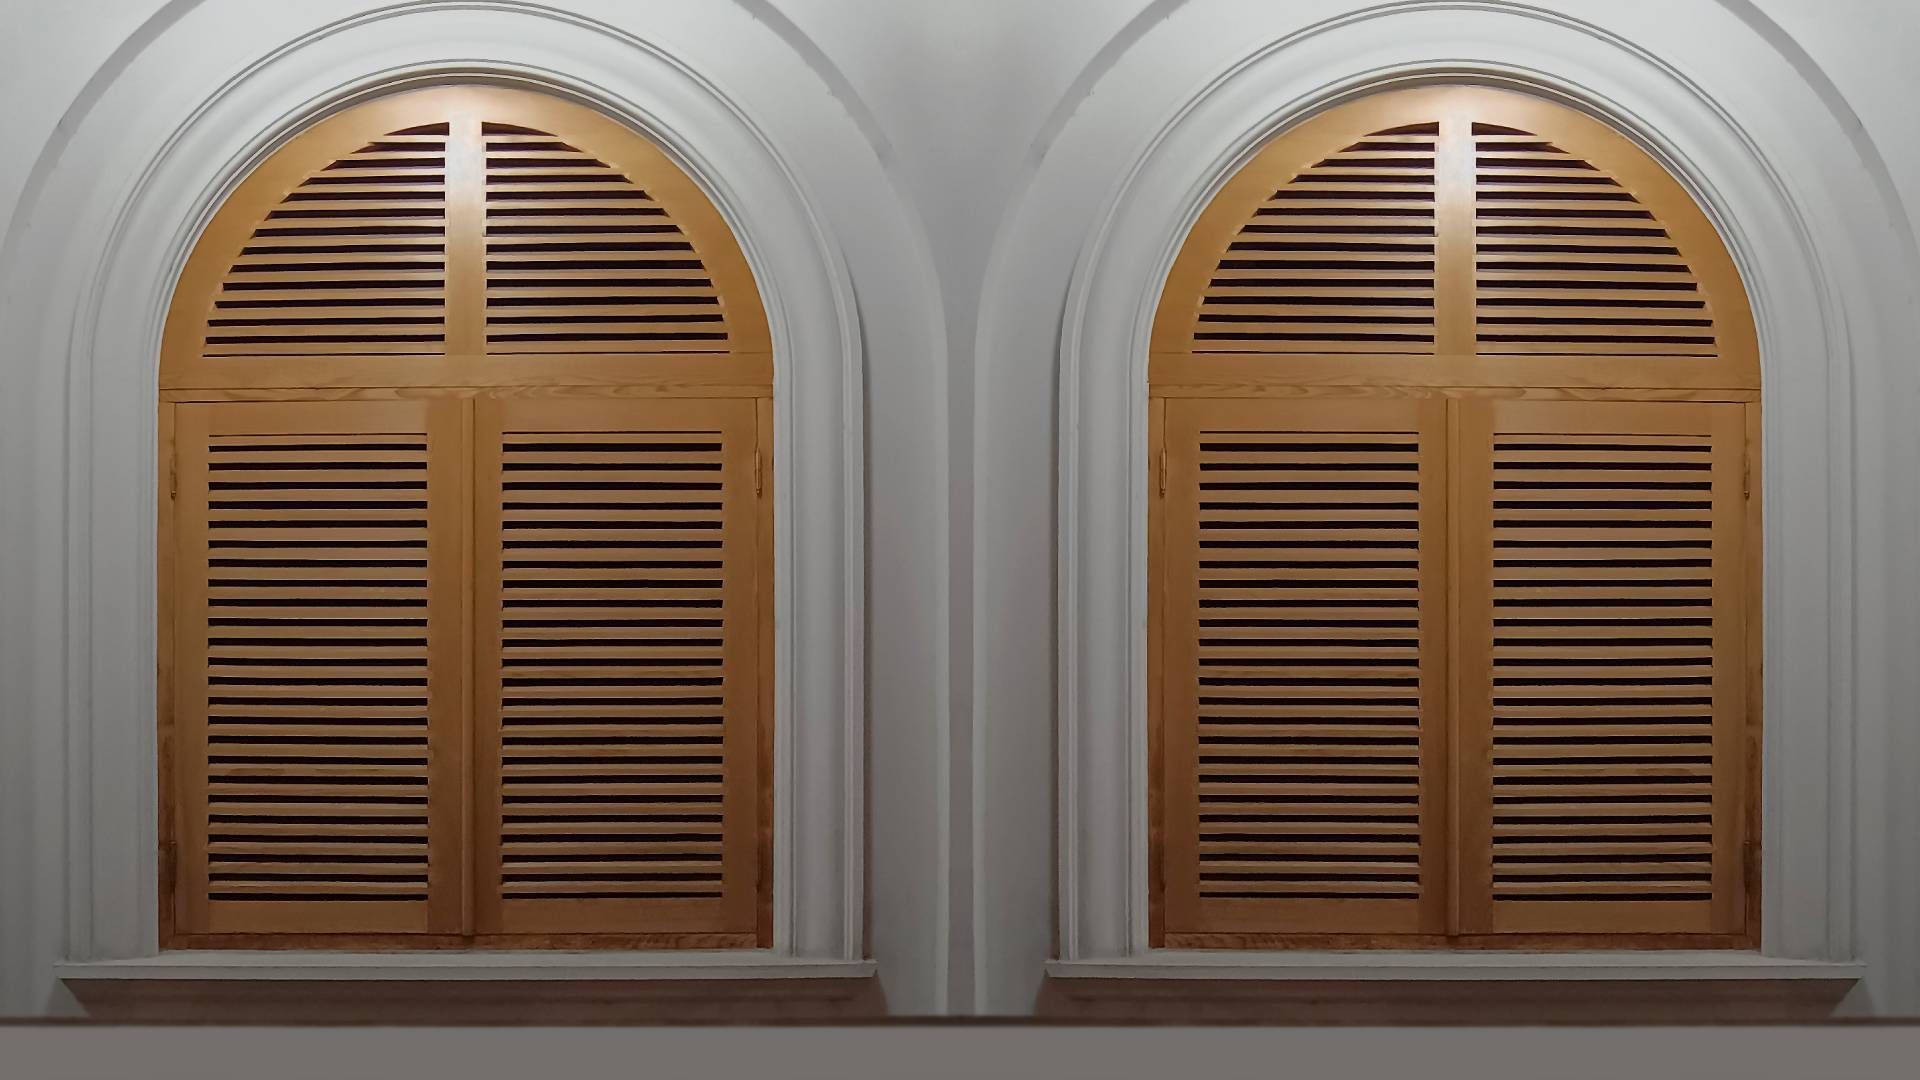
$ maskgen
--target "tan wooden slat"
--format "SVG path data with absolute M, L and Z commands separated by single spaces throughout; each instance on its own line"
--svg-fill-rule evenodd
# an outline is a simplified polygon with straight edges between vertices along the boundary
M 1325 157 L 1316 164 L 1265 180 L 1247 178 L 1245 195 L 1259 193 L 1239 221 L 1208 223 L 1212 258 L 1188 273 L 1193 294 L 1232 295 L 1233 305 L 1199 305 L 1184 314 L 1184 331 L 1202 349 L 1230 352 L 1299 353 L 1404 351 L 1433 352 L 1434 313 L 1430 307 L 1340 309 L 1288 300 L 1287 296 L 1318 297 L 1346 295 L 1334 285 L 1341 277 L 1364 278 L 1363 290 L 1375 290 L 1382 279 L 1402 279 L 1410 294 L 1431 296 L 1435 237 L 1431 228 L 1436 196 L 1435 160 L 1431 141 L 1373 144 L 1393 149 L 1358 149 Z M 1257 280 L 1280 274 L 1304 279 L 1274 292 L 1220 293 L 1208 288 L 1209 281 Z M 1303 314 L 1324 317 L 1320 322 L 1279 322 Z M 1404 231 L 1425 221 L 1425 236 Z M 1401 145 L 1428 151 L 1410 154 L 1398 149 Z

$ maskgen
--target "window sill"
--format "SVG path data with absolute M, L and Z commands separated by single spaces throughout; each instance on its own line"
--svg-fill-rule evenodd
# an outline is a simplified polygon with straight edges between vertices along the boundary
M 1193 950 L 1155 950 L 1140 956 L 1106 960 L 1048 961 L 1047 975 L 1060 979 L 1141 979 L 1304 981 L 1803 981 L 1858 981 L 1867 973 L 1863 964 L 1765 957 L 1756 953 L 1705 951 L 1606 953 L 1487 951 L 1444 953 L 1405 951 L 1331 952 L 1213 952 Z
M 498 982 L 644 982 L 681 980 L 856 979 L 871 977 L 876 969 L 873 960 L 824 960 L 786 957 L 763 951 L 601 952 L 392 952 L 232 951 L 171 951 L 153 957 L 61 963 L 55 969 L 57 977 L 68 982 L 102 983 L 140 981 L 323 982 L 341 981 Z

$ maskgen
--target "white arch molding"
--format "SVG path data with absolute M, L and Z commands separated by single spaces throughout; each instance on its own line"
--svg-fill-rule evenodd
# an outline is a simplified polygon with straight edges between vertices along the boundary
M 1146 947 L 1146 341 L 1161 287 L 1182 238 L 1215 191 L 1271 135 L 1317 110 L 1372 90 L 1429 80 L 1471 80 L 1523 89 L 1586 110 L 1634 137 L 1686 185 L 1725 236 L 1755 301 L 1764 384 L 1765 620 L 1762 950 L 1734 961 L 1755 977 L 1871 978 L 1880 1007 L 1916 990 L 1898 951 L 1913 944 L 1857 932 L 1913 888 L 1913 851 L 1889 866 L 1901 792 L 1889 790 L 1884 750 L 1911 738 L 1887 703 L 1915 700 L 1897 650 L 1912 639 L 1901 604 L 1920 600 L 1914 576 L 1886 548 L 1910 535 L 1914 499 L 1892 480 L 1920 463 L 1893 403 L 1914 400 L 1901 344 L 1920 340 L 1910 313 L 1915 255 L 1892 191 L 1868 167 L 1837 176 L 1834 161 L 1859 161 L 1840 116 L 1771 46 L 1721 8 L 1686 21 L 1631 5 L 1569 4 L 1554 10 L 1500 0 L 1428 0 L 1350 7 L 1320 23 L 1243 0 L 1189 6 L 1143 34 L 1059 127 L 1021 211 L 1003 231 L 983 309 L 979 486 L 1027 514 L 1053 496 L 1058 531 L 1052 567 L 1029 563 L 981 602 L 982 686 L 998 687 L 979 715 L 1017 715 L 1048 688 L 1020 652 L 1049 646 L 1021 627 L 1057 625 L 1057 875 L 1056 976 L 1340 977 L 1341 965 L 1323 954 L 1181 954 Z M 1660 958 L 1533 958 L 1505 977 L 1574 977 L 1600 966 L 1645 977 L 1706 976 L 1709 957 L 1670 954 Z M 1013 927 L 986 966 L 996 993 L 1032 995 L 1015 959 L 1045 946 L 1045 928 Z M 1042 854 L 1009 823 L 1032 806 L 989 805 L 983 833 L 1015 844 L 982 874 L 1011 876 Z M 1022 431 L 1049 399 L 1056 405 L 1057 493 L 1030 463 L 1039 447 Z M 1008 776 L 1037 748 L 1009 724 L 985 735 L 999 749 L 981 768 Z M 1071 275 L 1063 311 L 1032 302 L 1053 275 Z M 1019 526 L 985 513 L 983 551 Z M 1054 611 L 1032 599 L 1050 576 Z M 1153 87 L 1198 86 L 1178 99 Z M 1057 370 L 1057 399 L 1041 380 Z M 1167 117 L 1143 130 L 1139 115 Z
M 236 17 L 232 3 L 206 3 L 175 14 L 112 80 L 36 175 L 36 195 L 7 241 L 8 324 L 32 366 L 13 432 L 27 447 L 2 476 L 28 558 L 8 561 L 0 594 L 21 601 L 8 620 L 8 704 L 32 724 L 28 754 L 0 766 L 38 797 L 30 812 L 42 830 L 38 851 L 0 853 L 31 876 L 30 916 L 9 905 L 7 1001 L 33 1011 L 47 1007 L 46 971 L 96 978 L 115 961 L 152 960 L 157 949 L 154 694 L 155 395 L 160 330 L 173 285 L 199 231 L 234 185 L 277 145 L 315 119 L 371 96 L 427 83 L 472 78 L 538 89 L 586 102 L 652 137 L 703 186 L 737 234 L 765 298 L 775 347 L 776 593 L 775 935 L 773 949 L 733 955 L 631 954 L 623 963 L 688 978 L 718 964 L 720 973 L 865 975 L 866 602 L 863 347 L 938 356 L 917 341 L 933 298 L 920 252 L 876 236 L 855 237 L 850 255 L 833 221 L 898 214 L 898 202 L 858 127 L 794 50 L 735 5 L 682 5 L 657 20 L 658 43 L 581 14 L 523 2 L 427 1 L 385 5 L 343 2 Z M 750 108 L 723 91 L 687 57 L 760 88 Z M 895 279 L 865 311 L 856 306 L 851 257 L 872 294 L 876 263 Z M 796 152 L 770 139 L 762 124 L 806 132 L 813 142 Z

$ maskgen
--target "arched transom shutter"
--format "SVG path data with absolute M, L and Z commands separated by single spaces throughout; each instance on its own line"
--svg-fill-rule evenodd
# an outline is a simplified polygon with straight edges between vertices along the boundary
M 1474 351 L 1479 353 L 1670 357 L 1696 363 L 1720 355 L 1713 299 L 1661 216 L 1618 178 L 1533 132 L 1477 121 L 1471 124 L 1474 168 Z
M 1149 573 L 1152 939 L 1170 947 L 1325 944 L 1744 944 L 1752 941 L 1757 558 L 1751 475 L 1759 399 L 1754 330 L 1737 272 L 1705 214 L 1647 152 L 1587 115 L 1519 93 L 1458 85 L 1386 93 L 1334 108 L 1283 133 L 1226 184 L 1194 225 L 1164 288 L 1151 342 Z
M 711 200 L 658 146 L 588 108 L 525 92 L 464 87 L 403 94 L 349 110 L 303 132 L 243 182 L 207 229 L 188 264 L 168 324 L 162 382 L 170 387 L 432 386 L 670 380 L 708 385 L 749 386 L 770 383 L 769 336 L 758 291 L 739 245 Z
M 1316 116 L 1275 139 L 1223 188 L 1197 221 L 1170 274 L 1152 335 L 1154 382 L 1177 384 L 1243 380 L 1362 384 L 1380 381 L 1435 386 L 1754 387 L 1759 367 L 1745 292 L 1719 235 L 1683 188 L 1645 152 L 1595 119 L 1534 98 L 1489 90 L 1447 88 L 1380 95 Z
M 1193 350 L 1218 352 L 1431 354 L 1435 348 L 1436 150 L 1439 124 L 1426 121 L 1371 132 L 1308 167 L 1275 190 L 1236 231 L 1210 274 L 1193 321 Z
M 485 219 L 487 274 L 485 347 L 489 353 L 659 352 L 725 353 L 730 344 L 727 309 L 698 249 L 673 213 L 631 176 L 543 130 L 486 121 L 482 126 L 486 166 Z
M 341 111 L 292 138 L 245 179 L 208 225 L 175 292 L 161 366 L 165 485 L 162 549 L 165 931 L 170 945 L 750 947 L 772 944 L 772 363 L 765 310 L 741 249 L 713 202 L 658 145 L 586 107 L 525 91 L 462 85 L 402 93 Z
M 390 132 L 306 176 L 254 227 L 220 282 L 202 338 L 207 357 L 256 357 L 363 353 L 438 354 L 445 351 L 449 124 L 441 122 Z

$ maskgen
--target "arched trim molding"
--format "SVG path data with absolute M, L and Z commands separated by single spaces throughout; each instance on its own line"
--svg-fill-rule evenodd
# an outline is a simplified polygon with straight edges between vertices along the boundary
M 1363 94 L 1447 81 L 1511 88 L 1580 110 L 1631 138 L 1683 186 L 1723 239 L 1752 298 L 1767 405 L 1763 441 L 1765 642 L 1761 947 L 1750 963 L 1810 978 L 1855 977 L 1855 797 L 1879 781 L 1855 769 L 1855 746 L 1878 735 L 1884 716 L 1854 711 L 1864 662 L 1855 625 L 1889 616 L 1856 585 L 1856 553 L 1864 530 L 1859 479 L 1883 480 L 1877 464 L 1855 472 L 1855 454 L 1893 452 L 1873 410 L 1860 410 L 1851 391 L 1866 381 L 1880 385 L 1900 328 L 1865 297 L 1898 306 L 1901 287 L 1875 280 L 1876 268 L 1910 262 L 1911 252 L 1858 239 L 1887 208 L 1869 178 L 1860 177 L 1856 203 L 1821 187 L 1820 155 L 1844 152 L 1845 140 L 1830 128 L 1787 147 L 1754 134 L 1778 103 L 1720 99 L 1659 56 L 1661 29 L 1637 26 L 1644 48 L 1616 31 L 1518 3 L 1415 2 L 1383 5 L 1319 23 L 1243 35 L 1272 43 L 1225 65 L 1123 161 L 1074 156 L 1121 104 L 1088 99 L 1087 117 L 1064 124 L 1054 158 L 1042 165 L 1030 205 L 1037 213 L 1074 182 L 1109 185 L 1091 213 L 1059 328 L 1058 515 L 1059 914 L 1057 976 L 1220 973 L 1224 968 L 1309 971 L 1329 979 L 1329 959 L 1300 953 L 1202 957 L 1148 947 L 1146 679 L 1148 462 L 1147 371 L 1155 311 L 1182 242 L 1216 194 L 1277 133 Z M 1196 24 L 1138 44 L 1132 62 L 1197 66 L 1207 28 Z M 1802 87 L 1793 101 L 1801 116 L 1826 112 Z M 1682 971 L 1689 961 L 1668 955 L 1657 969 Z M 981 336 L 1013 332 L 1016 315 Z
M 824 225 L 830 213 L 796 166 L 736 100 L 669 51 L 609 24 L 536 4 L 423 2 L 388 6 L 321 26 L 258 27 L 259 34 L 286 33 L 262 55 L 230 41 L 243 63 L 192 46 L 194 11 L 134 59 L 43 171 L 33 215 L 9 239 L 13 328 L 38 362 L 34 386 L 65 386 L 67 416 L 35 420 L 34 468 L 65 478 L 65 491 L 33 493 L 39 537 L 31 567 L 54 591 L 19 580 L 6 584 L 68 628 L 32 646 L 40 662 L 20 690 L 35 704 L 34 762 L 64 767 L 65 840 L 39 855 L 42 869 L 64 868 L 64 880 L 41 894 L 66 912 L 64 932 L 30 932 L 62 978 L 118 978 L 116 960 L 168 977 L 158 946 L 154 709 L 156 432 L 152 414 L 167 305 L 198 236 L 244 178 L 295 134 L 350 107 L 394 92 L 451 82 L 486 83 L 561 96 L 643 134 L 699 187 L 735 238 L 764 304 L 775 397 L 775 634 L 774 946 L 727 956 L 628 954 L 598 979 L 657 968 L 654 977 L 871 974 L 864 943 L 864 620 L 862 338 L 849 265 Z M 727 50 L 740 71 L 799 64 L 774 37 L 743 44 L 732 35 Z M 207 69 L 197 79 L 155 79 L 155 68 L 193 56 Z M 374 979 L 392 974 L 377 961 L 334 959 Z M 700 14 L 677 32 L 718 33 Z M 877 173 L 870 176 L 868 198 L 891 199 Z M 299 978 L 297 962 L 276 977 Z

